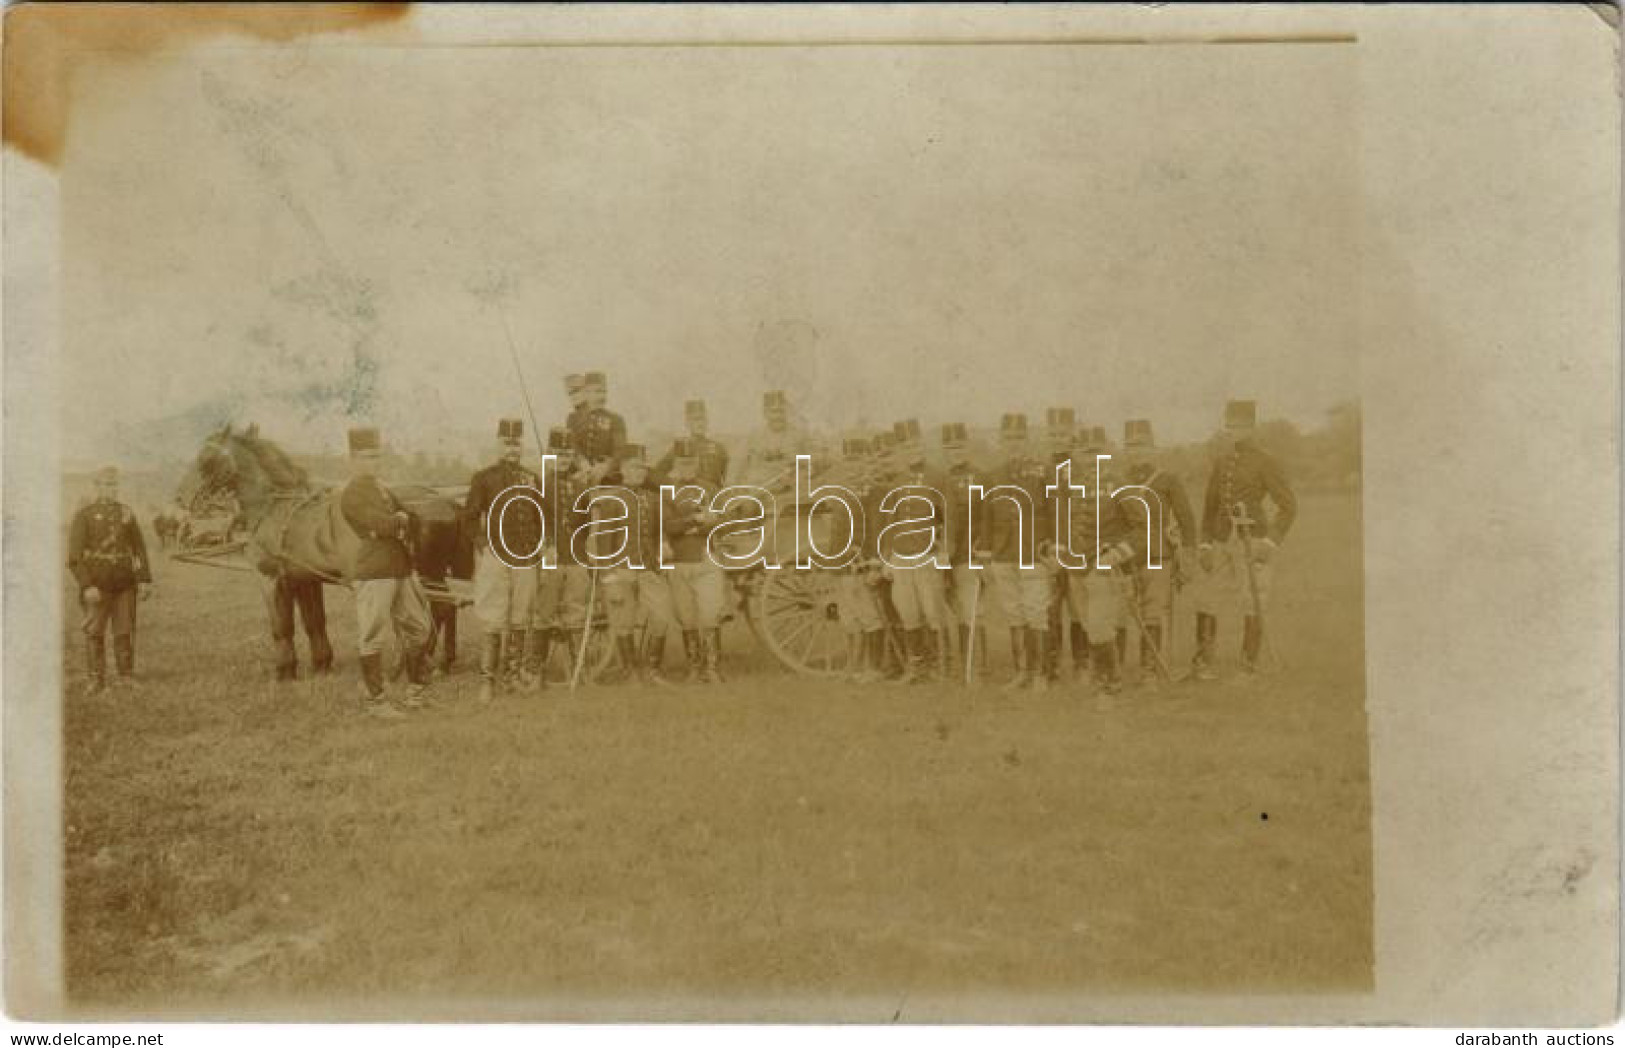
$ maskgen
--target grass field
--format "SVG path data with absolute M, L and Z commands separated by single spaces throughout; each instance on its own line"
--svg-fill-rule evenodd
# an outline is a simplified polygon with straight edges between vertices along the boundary
M 470 618 L 460 674 L 436 684 L 435 707 L 397 725 L 356 716 L 352 605 L 345 591 L 328 591 L 340 677 L 273 685 L 264 618 L 251 576 L 163 563 L 156 598 L 142 607 L 139 688 L 86 697 L 79 686 L 78 638 L 66 627 L 65 949 L 70 997 L 85 1010 L 231 1012 L 245 1007 L 334 1011 L 334 1001 L 753 998 L 1140 989 L 1161 992 L 1362 990 L 1372 981 L 1372 886 L 1358 498 L 1306 499 L 1296 533 L 1280 554 L 1273 630 L 1288 666 L 1271 677 L 1125 693 L 1113 711 L 1096 712 L 1080 685 L 1036 696 L 979 689 L 831 685 L 782 675 L 739 627 L 728 638 L 730 684 L 711 691 L 596 687 L 475 707 Z M 1180 623 L 1179 654 L 1189 653 L 1190 626 Z M 1233 656 L 1235 622 L 1226 622 L 1223 646 Z

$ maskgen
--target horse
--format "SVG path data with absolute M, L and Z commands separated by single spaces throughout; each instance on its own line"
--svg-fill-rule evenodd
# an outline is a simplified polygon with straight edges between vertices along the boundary
M 193 510 L 234 497 L 247 536 L 242 547 L 259 578 L 271 628 L 277 680 L 288 681 L 298 678 L 298 656 L 294 638 L 296 613 L 306 635 L 312 671 L 320 675 L 332 671 L 334 654 L 326 629 L 324 585 L 350 585 L 352 566 L 359 539 L 339 509 L 340 488 L 316 483 L 275 443 L 259 435 L 257 425 L 235 431 L 228 423 L 205 440 L 180 487 L 180 502 Z M 463 534 L 461 510 L 456 500 L 426 486 L 391 486 L 417 525 L 412 549 L 414 566 L 425 580 L 472 577 L 472 544 Z

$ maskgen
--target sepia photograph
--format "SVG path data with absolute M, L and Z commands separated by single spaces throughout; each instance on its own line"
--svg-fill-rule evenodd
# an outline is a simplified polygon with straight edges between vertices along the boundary
M 49 1014 L 92 1019 L 1037 1021 L 1140 1018 L 1170 1001 L 1169 1021 L 1371 1018 L 1380 980 L 1368 555 L 1396 552 L 1366 466 L 1369 415 L 1395 411 L 1368 279 L 1406 264 L 1372 222 L 1364 23 L 1341 7 L 1228 24 L 1218 12 L 1108 32 L 1095 11 L 901 9 L 521 8 L 390 5 L 41 5 L 7 12 L 5 86 L 9 306 L 46 278 L 14 261 L 44 250 L 53 307 L 24 305 L 7 333 L 8 493 L 24 425 L 39 424 L 27 513 L 41 550 L 29 652 L 29 737 L 8 693 L 7 761 L 50 791 L 49 860 L 22 873 L 58 909 L 19 986 L 51 981 Z M 1615 852 L 1599 842 L 1562 855 L 1560 893 L 1586 877 L 1617 893 Z M 50 220 L 18 219 L 18 193 L 49 184 Z M 1445 472 L 1471 444 L 1408 449 Z M 16 939 L 19 853 L 8 844 L 8 926 Z M 1408 634 L 1448 659 L 1455 625 Z M 22 322 L 42 324 L 51 352 L 19 349 Z

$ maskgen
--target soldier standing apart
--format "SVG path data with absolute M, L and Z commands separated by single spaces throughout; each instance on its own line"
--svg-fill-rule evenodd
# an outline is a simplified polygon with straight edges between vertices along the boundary
M 1001 421 L 1000 441 L 1005 460 L 998 487 L 1012 487 L 1026 493 L 1024 501 L 1004 492 L 989 491 L 985 497 L 988 535 L 972 537 L 977 544 L 987 543 L 990 576 L 999 608 L 1009 628 L 1014 674 L 1006 686 L 1007 691 L 1031 687 L 1043 691 L 1047 685 L 1041 662 L 1046 646 L 1054 570 L 1053 558 L 1046 551 L 1052 546 L 1053 514 L 1045 489 L 1050 480 L 1032 465 L 1026 450 L 1028 428 L 1025 414 L 1006 414 Z
M 952 582 L 952 611 L 958 625 L 959 670 L 964 671 L 968 652 L 977 664 L 970 669 L 973 675 L 981 676 L 988 665 L 985 619 L 989 607 L 988 588 L 984 583 L 985 569 L 970 567 L 973 562 L 970 541 L 973 535 L 987 537 L 986 502 L 969 500 L 969 487 L 993 483 L 970 461 L 968 429 L 964 423 L 945 423 L 941 429 L 941 442 L 947 464 L 945 491 L 948 509 L 946 531 Z M 970 633 L 974 622 L 975 638 Z
M 1125 422 L 1123 452 L 1126 479 L 1131 484 L 1148 489 L 1154 499 L 1151 505 L 1162 526 L 1160 548 L 1153 546 L 1147 570 L 1137 571 L 1139 609 L 1146 630 L 1141 639 L 1140 667 L 1143 679 L 1154 680 L 1155 665 L 1144 650 L 1146 644 L 1151 644 L 1166 665 L 1170 651 L 1164 644 L 1172 635 L 1172 598 L 1184 575 L 1184 544 L 1198 534 L 1192 508 L 1183 482 L 1178 475 L 1160 465 L 1151 421 L 1140 419 Z
M 410 683 L 402 706 L 420 709 L 426 681 L 424 650 L 431 628 L 426 596 L 413 570 L 408 548 L 412 524 L 410 515 L 377 476 L 381 455 L 381 438 L 375 428 L 356 428 L 348 434 L 353 477 L 340 496 L 340 511 L 359 539 L 350 575 L 354 583 L 364 707 L 370 715 L 396 719 L 403 715 L 385 696 L 382 667 L 382 648 L 388 632 L 394 631 Z
M 133 510 L 118 501 L 118 470 L 108 465 L 94 475 L 95 499 L 77 510 L 70 525 L 68 566 L 77 583 L 83 615 L 81 624 L 86 640 L 88 691 L 99 692 L 106 686 L 105 635 L 111 623 L 118 684 L 133 684 L 135 651 L 136 602 L 149 598 L 152 576 L 143 537 Z
M 539 475 L 521 465 L 524 426 L 520 419 L 501 419 L 498 424 L 498 460 L 472 475 L 463 511 L 465 525 L 471 532 L 475 552 L 474 581 L 474 609 L 482 628 L 480 703 L 490 702 L 494 696 L 500 675 L 507 686 L 528 684 L 529 670 L 524 663 L 524 650 L 544 538 Z M 529 492 L 504 494 L 513 488 L 530 488 Z M 497 519 L 490 519 L 494 507 Z
M 946 577 L 947 554 L 944 529 L 947 508 L 938 481 L 927 473 L 919 421 L 911 419 L 894 424 L 896 442 L 895 461 L 902 468 L 893 470 L 890 480 L 893 490 L 882 497 L 882 515 L 873 525 L 877 532 L 892 520 L 931 518 L 936 526 L 934 544 L 932 531 L 917 525 L 895 539 L 886 552 L 890 560 L 930 555 L 931 559 L 913 566 L 889 566 L 892 601 L 901 623 L 910 665 L 904 682 L 927 683 L 938 677 L 947 622 Z M 905 487 L 913 490 L 908 498 L 897 497 L 893 492 Z
M 662 523 L 671 554 L 666 571 L 673 612 L 681 631 L 688 668 L 688 682 L 708 684 L 720 682 L 720 624 L 725 602 L 725 582 L 722 570 L 709 556 L 706 548 L 708 537 L 720 518 L 705 507 L 715 491 L 698 482 L 696 448 L 686 440 L 678 442 L 670 483 L 677 491 L 662 495 Z M 698 496 L 692 487 L 700 488 Z
M 606 570 L 603 580 L 607 607 L 620 663 L 621 679 L 633 673 L 642 684 L 668 684 L 661 672 L 667 633 L 672 620 L 671 597 L 666 574 L 660 570 L 661 538 L 659 522 L 659 490 L 649 482 L 649 470 L 646 452 L 642 444 L 626 444 L 618 454 L 622 472 L 622 486 L 631 494 L 632 502 L 626 505 L 628 541 L 627 563 Z M 636 634 L 640 621 L 644 628 L 643 646 L 639 649 Z
M 1197 651 L 1193 659 L 1193 674 L 1200 679 L 1213 679 L 1219 612 L 1240 607 L 1244 609 L 1241 663 L 1244 672 L 1255 672 L 1264 639 L 1264 624 L 1259 614 L 1268 604 L 1273 555 L 1293 524 L 1298 504 L 1279 462 L 1255 443 L 1256 407 L 1254 400 L 1230 401 L 1225 408 L 1224 427 L 1216 438 L 1216 454 L 1205 492 L 1201 544 L 1198 555 L 1202 571 L 1197 597 Z M 1274 505 L 1273 520 L 1264 511 L 1266 498 Z M 1250 546 L 1252 558 L 1250 574 L 1246 552 Z

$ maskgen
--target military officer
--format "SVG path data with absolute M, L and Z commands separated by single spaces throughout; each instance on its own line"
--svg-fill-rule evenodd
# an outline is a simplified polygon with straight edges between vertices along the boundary
M 662 522 L 665 540 L 670 549 L 670 569 L 666 571 L 674 616 L 680 627 L 689 671 L 687 679 L 693 683 L 710 684 L 720 682 L 720 624 L 726 603 L 726 584 L 723 571 L 707 553 L 707 538 L 721 518 L 706 507 L 716 491 L 699 481 L 697 448 L 686 439 L 679 442 L 672 469 L 672 493 L 662 492 Z M 697 500 L 692 492 L 676 499 L 677 492 L 688 485 L 698 485 L 703 491 Z
M 1074 669 L 1080 673 L 1088 665 L 1087 640 L 1081 621 L 1070 613 L 1071 605 L 1067 592 L 1069 573 L 1057 571 L 1049 612 L 1048 644 L 1044 654 L 1044 669 L 1046 678 L 1052 685 L 1058 681 L 1061 654 L 1070 639 Z M 1053 482 L 1054 468 L 1072 457 L 1077 429 L 1075 409 L 1065 407 L 1053 407 L 1046 410 L 1045 442 L 1048 453 L 1046 460 L 1049 470 L 1049 482 Z
M 696 454 L 698 479 L 718 489 L 725 485 L 729 462 L 728 450 L 720 443 L 709 436 L 707 403 L 701 399 L 692 399 L 685 402 L 684 413 L 687 436 Z M 654 467 L 653 476 L 658 483 L 669 478 L 676 451 L 675 443 Z
M 934 680 L 941 668 L 947 619 L 946 570 L 931 561 L 948 562 L 944 527 L 947 509 L 940 482 L 927 471 L 919 421 L 910 419 L 895 423 L 893 431 L 896 443 L 887 489 L 911 488 L 928 498 L 929 508 L 917 498 L 891 500 L 890 513 L 883 513 L 872 524 L 877 532 L 892 520 L 932 516 L 936 525 L 934 533 L 924 528 L 912 529 L 897 537 L 885 553 L 890 561 L 886 569 L 891 581 L 891 599 L 900 621 L 910 664 L 907 680 L 920 684 Z M 894 563 L 899 558 L 912 558 L 930 555 L 933 560 L 909 567 Z
M 873 682 L 883 677 L 885 658 L 885 628 L 877 602 L 874 584 L 878 563 L 874 558 L 871 538 L 875 532 L 869 509 L 878 505 L 877 474 L 870 460 L 871 443 L 860 435 L 843 439 L 838 483 L 851 491 L 856 501 L 850 521 L 838 512 L 833 514 L 830 541 L 833 548 L 857 547 L 858 555 L 848 566 L 839 569 L 838 613 L 848 640 L 850 676 L 857 683 Z
M 571 432 L 583 425 L 589 408 L 585 373 L 570 373 L 565 376 L 564 385 L 570 409 L 566 417 L 565 428 Z
M 626 425 L 621 416 L 607 408 L 607 376 L 601 371 L 589 371 L 583 377 L 583 405 L 572 411 L 567 422 L 570 436 L 571 447 L 578 459 L 578 469 L 584 472 L 588 486 L 595 484 L 615 484 L 619 482 L 619 472 L 615 457 L 617 450 L 626 443 Z
M 1147 664 L 1145 645 L 1150 644 L 1166 663 L 1170 653 L 1165 641 L 1171 638 L 1172 597 L 1183 576 L 1184 543 L 1199 534 L 1184 483 L 1178 475 L 1160 464 L 1151 420 L 1137 419 L 1125 422 L 1122 454 L 1125 477 L 1129 484 L 1145 488 L 1156 498 L 1152 506 L 1161 523 L 1160 548 L 1150 550 L 1151 558 L 1144 570 L 1136 570 L 1140 616 L 1146 630 L 1141 639 L 1140 667 L 1143 677 L 1156 668 Z M 1149 564 L 1161 564 L 1153 570 Z
M 576 498 L 589 485 L 584 472 L 572 469 L 576 459 L 567 427 L 553 427 L 549 432 L 547 452 L 551 461 L 544 461 L 545 476 L 544 523 L 552 540 L 553 568 L 537 568 L 524 659 L 527 678 L 538 691 L 547 689 L 549 660 L 554 642 L 564 642 L 567 671 L 572 673 L 584 635 L 586 603 L 590 582 L 588 568 L 579 563 L 574 552 L 574 535 L 588 524 L 588 515 L 575 509 Z
M 988 665 L 985 619 L 989 606 L 985 567 L 972 569 L 973 558 L 970 543 L 973 537 L 986 538 L 986 503 L 980 500 L 971 502 L 969 488 L 976 485 L 989 486 L 995 482 L 972 463 L 969 450 L 968 427 L 960 421 L 942 424 L 940 438 L 946 465 L 944 492 L 948 508 L 946 530 L 952 588 L 951 612 L 957 620 L 959 664 L 962 671 L 968 652 L 975 663 L 971 672 L 979 677 Z M 975 635 L 970 634 L 974 623 Z
M 382 452 L 378 429 L 355 428 L 348 435 L 353 477 L 340 495 L 340 512 L 359 539 L 351 569 L 358 620 L 358 651 L 361 664 L 364 708 L 375 717 L 400 718 L 401 712 L 386 698 L 382 670 L 382 648 L 388 632 L 394 630 L 409 683 L 403 706 L 421 708 L 426 676 L 424 652 L 431 628 L 427 599 L 413 570 L 408 547 L 412 531 L 411 516 L 377 476 Z
M 1001 418 L 1000 441 L 1003 462 L 998 485 L 1013 487 L 1027 494 L 1024 503 L 1006 494 L 992 492 L 986 497 L 987 551 L 992 590 L 1009 629 L 1014 672 L 1006 688 L 1044 690 L 1047 686 L 1042 660 L 1048 641 L 1049 609 L 1054 583 L 1055 566 L 1051 557 L 1038 555 L 1053 544 L 1053 514 L 1045 488 L 1050 484 L 1041 463 L 1029 456 L 1027 416 L 1013 413 Z
M 540 477 L 521 463 L 523 448 L 523 422 L 509 417 L 498 422 L 498 460 L 473 474 L 463 509 L 464 525 L 472 537 L 475 552 L 474 585 L 474 609 L 483 629 L 480 702 L 491 701 L 500 676 L 507 685 L 528 683 L 523 654 L 538 572 L 536 564 L 544 549 L 543 500 Z M 498 518 L 489 519 L 494 508 Z
M 133 510 L 118 500 L 119 475 L 116 467 L 106 466 L 94 474 L 95 499 L 78 509 L 71 522 L 68 546 L 68 566 L 77 584 L 82 612 L 81 627 L 86 639 L 88 689 L 95 693 L 106 686 L 105 635 L 111 624 L 118 684 L 134 682 L 136 603 L 149 597 L 152 577 L 144 540 Z
M 668 684 L 661 672 L 667 635 L 672 623 L 671 595 L 666 574 L 660 567 L 662 549 L 659 516 L 659 489 L 650 481 L 646 450 L 641 444 L 627 444 L 618 453 L 622 471 L 622 487 L 629 492 L 633 501 L 626 506 L 628 536 L 626 562 L 604 571 L 603 587 L 622 675 L 635 675 L 641 684 Z M 644 628 L 643 643 L 640 650 L 636 634 L 640 623 Z
M 1261 613 L 1267 606 L 1274 553 L 1291 528 L 1296 515 L 1297 502 L 1280 463 L 1255 442 L 1256 402 L 1249 400 L 1232 400 L 1226 405 L 1223 428 L 1214 440 L 1216 453 L 1204 495 L 1201 544 L 1198 553 L 1203 575 L 1197 588 L 1197 651 L 1193 659 L 1193 673 L 1200 679 L 1213 679 L 1219 613 L 1240 606 L 1244 609 L 1241 660 L 1243 671 L 1255 671 L 1264 641 L 1264 624 Z M 1273 504 L 1273 515 L 1266 513 L 1265 500 Z
M 1144 559 L 1146 525 L 1141 503 L 1126 497 L 1111 497 L 1120 484 L 1116 460 L 1096 458 L 1109 452 L 1096 427 L 1084 427 L 1074 459 L 1073 484 L 1084 488 L 1086 494 L 1068 493 L 1071 502 L 1068 520 L 1071 555 L 1084 558 L 1080 566 L 1066 565 L 1067 591 L 1074 620 L 1082 623 L 1091 643 L 1089 666 L 1098 698 L 1108 698 L 1122 688 L 1121 666 L 1127 640 L 1127 625 L 1131 620 L 1136 568 Z

